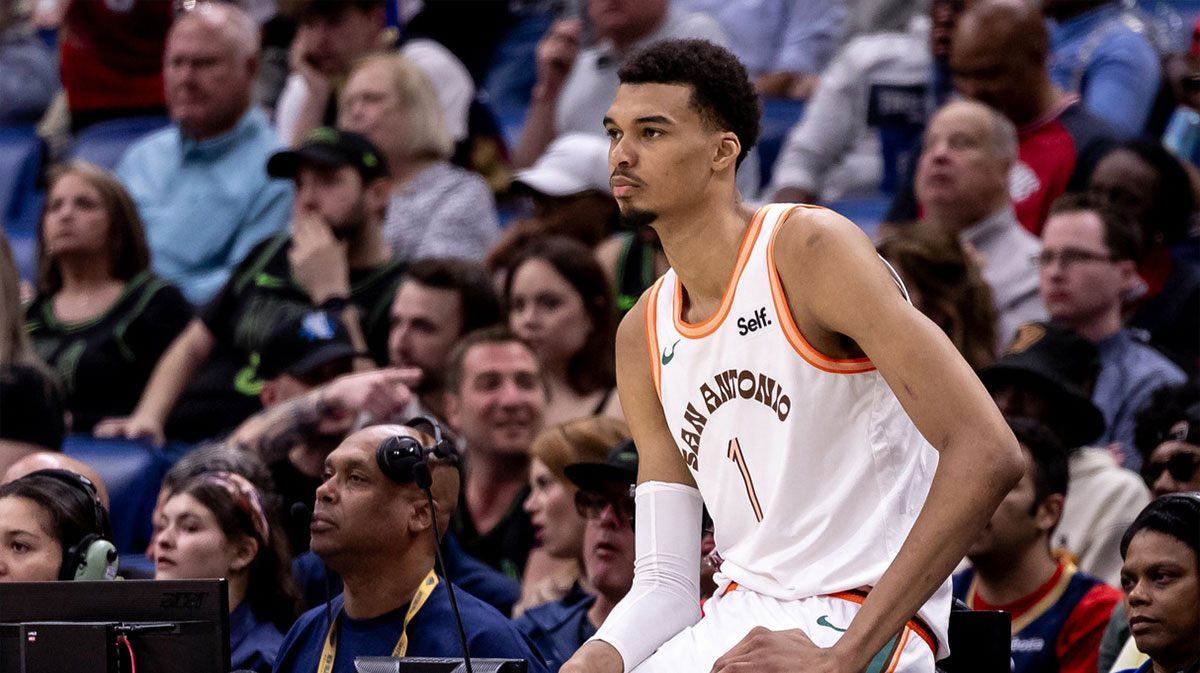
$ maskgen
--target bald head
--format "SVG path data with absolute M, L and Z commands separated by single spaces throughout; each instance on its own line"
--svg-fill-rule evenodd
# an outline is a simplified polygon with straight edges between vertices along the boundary
M 168 42 L 180 30 L 197 29 L 208 32 L 227 44 L 238 58 L 257 56 L 261 49 L 261 40 L 259 26 L 251 16 L 235 5 L 223 3 L 213 3 L 205 2 L 197 5 L 195 9 L 183 14 L 172 24 L 168 37 Z
M 1009 203 L 1008 174 L 1018 153 L 1016 131 L 1012 123 L 996 111 L 978 102 L 965 100 L 951 102 L 938 111 L 927 127 L 914 180 L 914 191 L 927 219 L 955 234 L 978 223 Z
M 449 519 L 457 503 L 459 486 L 459 473 L 457 467 L 451 462 L 434 458 L 430 455 L 427 459 L 433 480 L 431 488 L 439 521 L 439 531 L 444 533 Z M 407 426 L 396 424 L 386 424 L 367 427 L 352 434 L 344 440 L 342 446 L 350 444 L 358 451 L 365 451 L 369 456 L 369 461 L 379 470 L 376 455 L 378 447 L 387 439 L 398 436 L 411 437 L 415 439 L 424 447 L 432 447 L 435 441 L 430 435 Z M 413 482 L 398 485 L 422 493 Z
M 1000 111 L 1019 127 L 1037 118 L 1043 113 L 1044 93 L 1052 88 L 1046 70 L 1048 35 L 1041 14 L 1026 0 L 977 0 L 959 18 L 952 42 L 950 61 L 955 87 L 961 94 L 984 103 Z
M 95 485 L 99 499 L 105 508 L 109 508 L 109 495 L 105 484 L 98 473 L 90 465 L 64 454 L 56 452 L 40 451 L 24 457 L 9 466 L 0 483 L 7 483 L 39 470 L 48 469 L 62 469 L 82 475 L 88 479 Z
M 163 77 L 166 102 L 172 120 L 178 124 L 185 136 L 195 140 L 202 140 L 226 133 L 234 127 L 250 105 L 252 88 L 258 71 L 260 43 L 258 26 L 249 15 L 235 6 L 222 3 L 204 3 L 176 20 L 169 31 L 164 57 Z

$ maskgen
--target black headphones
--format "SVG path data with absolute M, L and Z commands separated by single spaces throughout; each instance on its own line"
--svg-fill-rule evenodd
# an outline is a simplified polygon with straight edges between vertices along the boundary
M 108 515 L 99 497 L 94 483 L 83 475 L 64 469 L 43 469 L 30 474 L 48 477 L 68 485 L 87 499 L 92 509 L 92 532 L 85 533 L 78 541 L 68 547 L 64 539 L 64 553 L 59 575 L 59 580 L 110 580 L 116 578 L 118 555 L 114 545 L 100 533 L 108 528 Z
M 428 484 L 422 483 L 429 475 L 427 460 L 430 455 L 437 459 L 447 460 L 457 465 L 458 460 L 457 449 L 452 441 L 443 437 L 440 426 L 436 419 L 429 416 L 418 416 L 408 421 L 405 425 L 415 429 L 419 426 L 425 426 L 431 429 L 434 443 L 431 447 L 423 446 L 418 439 L 408 436 L 392 436 L 381 442 L 377 448 L 376 455 L 377 463 L 384 475 L 398 483 L 408 483 L 416 480 L 421 488 L 427 488 Z

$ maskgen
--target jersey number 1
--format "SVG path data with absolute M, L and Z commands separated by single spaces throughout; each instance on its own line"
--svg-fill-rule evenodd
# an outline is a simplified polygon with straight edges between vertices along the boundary
M 735 463 L 740 470 L 751 506 L 758 522 L 763 521 L 763 513 L 747 466 L 738 440 L 736 437 L 729 440 L 727 457 Z

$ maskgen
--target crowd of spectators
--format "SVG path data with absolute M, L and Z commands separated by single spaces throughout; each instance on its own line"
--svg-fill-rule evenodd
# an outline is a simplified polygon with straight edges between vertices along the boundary
M 624 58 L 661 38 L 706 38 L 740 57 L 764 103 L 796 111 L 776 153 L 751 151 L 737 177 L 748 205 L 787 200 L 839 207 L 846 199 L 871 198 L 888 210 L 879 227 L 864 225 L 917 308 L 944 332 L 985 384 L 1020 442 L 1027 468 L 955 575 L 955 594 L 971 608 L 1010 613 L 1013 672 L 1194 671 L 1200 656 L 1200 494 L 1200 22 L 1188 3 L 1049 0 L 810 1 L 806 0 L 527 0 L 509 3 L 375 0 L 16 0 L 0 3 L 0 130 L 37 127 L 48 154 L 37 170 L 42 205 L 27 260 L 7 219 L 0 248 L 0 581 L 88 578 L 228 579 L 233 669 L 311 672 L 325 656 L 342 672 L 360 655 L 458 656 L 461 650 L 446 594 L 454 588 L 471 655 L 529 659 L 529 671 L 557 671 L 630 589 L 634 571 L 633 495 L 638 459 L 615 387 L 616 324 L 670 265 L 652 228 L 620 222 L 610 188 L 604 117 Z M 75 443 L 101 439 L 151 452 L 173 465 L 143 485 L 154 511 L 126 511 L 101 478 L 112 465 L 70 457 Z M 109 168 L 73 157 L 72 139 L 127 118 L 159 118 L 159 128 L 130 139 Z M 377 459 L 377 447 L 424 447 L 430 491 L 420 490 L 413 466 Z M 78 554 L 84 540 L 140 539 L 101 568 Z M 721 531 L 708 529 L 705 572 L 719 571 Z M 137 518 L 149 537 L 122 536 L 117 528 Z

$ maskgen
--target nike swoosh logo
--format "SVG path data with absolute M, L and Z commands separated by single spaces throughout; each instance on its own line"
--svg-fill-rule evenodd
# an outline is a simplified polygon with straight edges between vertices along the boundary
M 661 359 L 662 365 L 667 365 L 673 359 L 675 347 L 676 347 L 680 340 L 678 340 L 669 348 L 669 353 L 667 349 L 664 349 Z
M 830 628 L 836 631 L 845 633 L 846 629 L 840 628 L 835 626 L 828 621 L 828 615 L 821 615 L 817 620 L 817 625 Z

